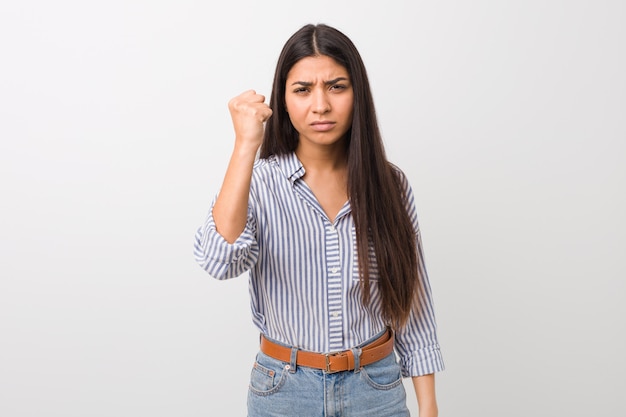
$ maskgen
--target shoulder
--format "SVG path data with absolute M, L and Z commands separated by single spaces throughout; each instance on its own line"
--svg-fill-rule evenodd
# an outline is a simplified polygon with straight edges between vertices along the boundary
M 260 157 L 255 161 L 254 166 L 255 169 L 261 169 L 278 165 L 278 161 L 276 156 L 274 155 L 270 155 L 270 156 L 263 158 Z
M 418 228 L 417 223 L 417 219 L 416 204 L 414 192 L 409 180 L 407 176 L 404 171 L 394 164 L 390 163 L 390 165 L 395 176 L 397 185 L 400 193 L 401 193 L 408 213 L 416 229 Z
M 411 191 L 411 187 L 408 179 L 404 171 L 399 167 L 389 161 L 389 165 L 394 175 L 401 190 L 406 193 Z
M 271 156 L 267 158 L 260 158 L 255 161 L 253 168 L 253 175 L 257 177 L 265 177 L 275 175 L 278 165 L 274 156 Z
M 288 181 L 288 176 L 285 174 L 284 169 L 281 165 L 279 158 L 272 155 L 266 158 L 260 158 L 255 161 L 253 168 L 251 187 L 258 192 L 259 189 L 274 188 Z

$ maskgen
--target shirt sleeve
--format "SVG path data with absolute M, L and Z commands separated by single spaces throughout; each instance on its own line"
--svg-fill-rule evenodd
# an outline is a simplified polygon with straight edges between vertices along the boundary
M 444 364 L 437 336 L 437 329 L 432 292 L 424 260 L 424 254 L 414 200 L 413 192 L 405 176 L 401 175 L 405 187 L 408 212 L 413 224 L 415 234 L 420 282 L 418 297 L 405 327 L 396 331 L 396 349 L 398 353 L 403 376 L 405 377 L 426 375 L 444 370 Z
M 251 269 L 256 264 L 259 253 L 258 243 L 256 237 L 256 222 L 249 206 L 246 225 L 240 236 L 232 244 L 227 242 L 217 231 L 212 213 L 216 198 L 212 203 L 206 220 L 203 225 L 198 228 L 195 235 L 194 250 L 194 256 L 199 265 L 211 276 L 221 280 L 236 277 Z

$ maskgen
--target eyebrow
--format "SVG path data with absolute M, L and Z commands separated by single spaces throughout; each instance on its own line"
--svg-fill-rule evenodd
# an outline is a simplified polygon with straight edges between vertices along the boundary
M 332 80 L 324 81 L 325 86 L 326 85 L 333 85 L 341 81 L 346 81 L 349 79 L 345 77 L 338 77 Z M 311 82 L 301 81 L 297 81 L 291 84 L 292 85 L 301 85 L 306 87 L 310 87 L 314 84 Z

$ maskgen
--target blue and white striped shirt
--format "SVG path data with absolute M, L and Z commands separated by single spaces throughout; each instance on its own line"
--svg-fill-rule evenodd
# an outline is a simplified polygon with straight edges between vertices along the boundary
M 303 180 L 304 168 L 295 153 L 258 160 L 255 164 L 251 184 L 246 228 L 234 243 L 229 244 L 216 230 L 211 207 L 206 222 L 196 231 L 194 253 L 197 261 L 210 275 L 218 279 L 234 278 L 249 270 L 252 315 L 255 326 L 268 337 L 288 345 L 311 351 L 326 353 L 348 349 L 361 344 L 384 330 L 386 326 L 381 314 L 381 300 L 377 285 L 377 270 L 374 256 L 370 274 L 371 301 L 367 306 L 362 304 L 362 290 L 359 280 L 354 226 L 349 203 L 344 205 L 332 223 L 326 215 L 310 189 Z M 423 280 L 419 297 L 423 308 L 419 314 L 415 308 L 406 326 L 396 333 L 396 348 L 404 376 L 417 376 L 440 371 L 444 367 L 436 333 L 436 325 L 430 286 L 424 265 L 421 241 L 411 186 L 403 175 L 407 198 L 407 208 L 413 223 L 417 242 L 419 266 Z

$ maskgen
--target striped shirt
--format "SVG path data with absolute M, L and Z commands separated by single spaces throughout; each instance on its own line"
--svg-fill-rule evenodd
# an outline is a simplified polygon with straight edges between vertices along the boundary
M 216 230 L 211 209 L 205 222 L 196 232 L 194 250 L 195 259 L 207 273 L 220 280 L 236 277 L 248 272 L 253 323 L 264 335 L 287 345 L 311 351 L 327 353 L 348 349 L 361 344 L 384 330 L 387 325 L 382 318 L 381 297 L 377 287 L 378 274 L 373 255 L 370 276 L 371 296 L 369 305 L 362 304 L 362 287 L 359 281 L 355 231 L 349 203 L 345 203 L 332 223 L 303 179 L 304 168 L 295 153 L 258 160 L 253 168 L 246 228 L 231 245 Z M 419 297 L 422 307 L 420 312 L 414 309 L 406 326 L 395 334 L 396 348 L 404 376 L 417 376 L 440 371 L 444 366 L 437 337 L 431 289 L 424 265 L 420 234 L 412 191 L 406 177 L 402 175 L 406 189 L 407 207 L 414 226 L 418 252 L 418 262 L 423 281 Z

